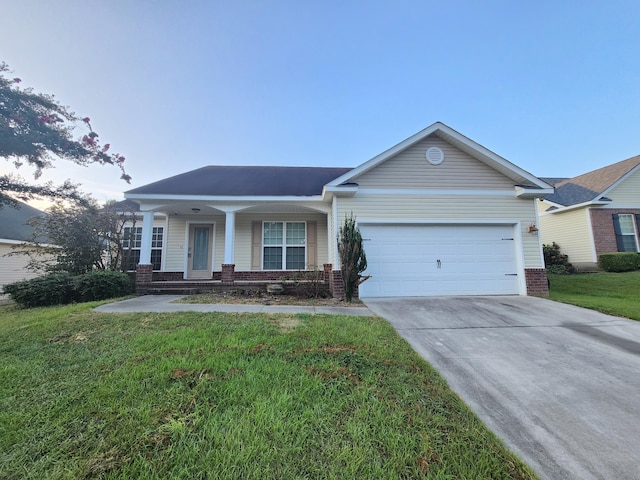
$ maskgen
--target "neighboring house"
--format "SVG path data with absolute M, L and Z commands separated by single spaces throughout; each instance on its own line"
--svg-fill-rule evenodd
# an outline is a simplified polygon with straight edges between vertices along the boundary
M 555 193 L 546 196 L 538 202 L 540 236 L 544 244 L 558 243 L 563 253 L 569 255 L 569 261 L 579 269 L 596 269 L 599 255 L 614 252 L 639 252 L 640 238 L 640 155 L 632 158 L 571 178 L 544 179 L 555 186 Z
M 355 168 L 292 167 L 208 166 L 127 191 L 125 197 L 140 204 L 141 228 L 136 241 L 140 251 L 137 275 L 138 286 L 149 286 L 151 281 L 205 280 L 225 283 L 278 280 L 298 270 L 323 269 L 334 295 L 340 296 L 340 269 L 336 238 L 346 216 L 353 213 L 363 236 L 370 278 L 360 286 L 360 297 L 393 296 L 524 294 L 547 295 L 547 283 L 539 237 L 531 226 L 537 223 L 535 199 L 553 192 L 551 186 L 440 122 L 434 124 Z
M 24 255 L 9 255 L 17 251 L 16 246 L 23 244 L 25 242 L 33 240 L 33 229 L 28 223 L 29 219 L 36 216 L 44 215 L 44 213 L 22 202 L 18 202 L 18 209 L 8 205 L 4 205 L 0 210 L 0 298 L 2 298 L 2 287 L 6 284 L 25 279 L 32 278 L 40 274 L 26 269 L 30 257 Z

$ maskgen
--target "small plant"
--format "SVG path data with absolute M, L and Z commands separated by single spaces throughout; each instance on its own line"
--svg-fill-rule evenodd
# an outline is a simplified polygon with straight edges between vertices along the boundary
M 307 270 L 298 270 L 293 276 L 293 283 L 302 296 L 309 298 L 319 298 L 324 292 L 325 283 L 324 280 L 324 272 L 316 268 L 314 268 Z
M 568 260 L 568 255 L 562 254 L 560 247 L 555 241 L 551 245 L 543 244 L 543 250 L 544 260 L 548 273 L 555 274 L 572 274 L 576 272 L 575 268 Z

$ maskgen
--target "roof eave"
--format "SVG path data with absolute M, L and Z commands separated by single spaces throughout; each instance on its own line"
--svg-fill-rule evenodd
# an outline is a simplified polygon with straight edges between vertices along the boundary
M 554 193 L 554 188 L 531 188 L 520 186 L 516 186 L 515 189 L 516 193 L 516 197 L 521 198 L 538 198 L 546 196 L 544 195 L 549 195 Z

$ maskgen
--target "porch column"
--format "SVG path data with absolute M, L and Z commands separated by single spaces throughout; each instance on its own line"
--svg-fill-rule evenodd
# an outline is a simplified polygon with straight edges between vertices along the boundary
M 153 230 L 153 211 L 147 211 L 143 212 L 142 211 L 143 221 L 141 238 L 140 259 L 139 264 L 150 265 L 151 263 L 152 230 Z
M 226 211 L 225 228 L 225 239 L 224 264 L 228 265 L 235 264 L 234 259 L 235 228 L 235 211 Z

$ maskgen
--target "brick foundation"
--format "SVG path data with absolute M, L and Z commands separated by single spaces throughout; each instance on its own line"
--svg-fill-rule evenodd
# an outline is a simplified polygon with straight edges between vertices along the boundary
M 525 270 L 525 276 L 527 295 L 541 297 L 548 297 L 549 293 L 549 287 L 546 269 L 540 268 L 530 268 Z
M 235 279 L 235 264 L 222 264 L 221 280 L 223 284 L 233 284 Z
M 140 294 L 145 294 L 148 288 L 151 284 L 153 280 L 153 265 L 149 264 L 138 264 L 136 269 L 135 286 L 136 292 Z

